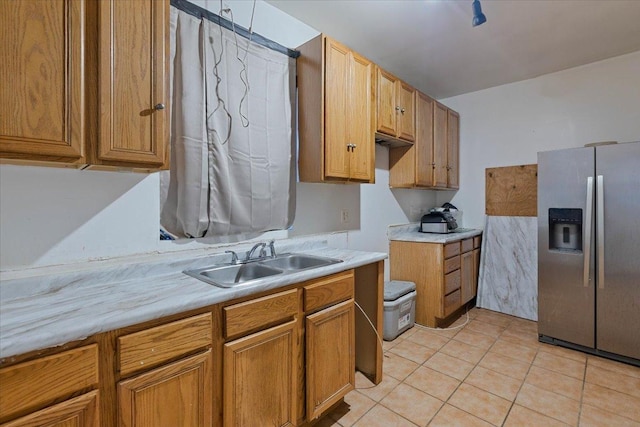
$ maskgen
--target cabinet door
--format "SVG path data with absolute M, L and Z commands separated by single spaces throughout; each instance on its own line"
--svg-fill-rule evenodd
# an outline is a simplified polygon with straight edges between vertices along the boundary
M 397 136 L 402 139 L 409 141 L 415 141 L 416 125 L 416 118 L 415 114 L 416 110 L 416 92 L 414 88 L 402 81 L 397 81 L 397 98 L 400 109 L 397 116 Z
M 131 379 L 120 382 L 118 386 L 119 402 L 119 427 L 210 427 L 212 423 L 212 352 L 208 351 L 183 359 L 160 368 L 154 369 Z
M 99 427 L 98 406 L 98 390 L 87 393 L 28 415 L 2 425 L 2 427 L 38 427 L 42 426 L 53 427 Z
M 292 426 L 296 424 L 297 380 L 296 322 L 295 320 L 225 344 L 223 364 L 223 411 L 224 427 L 260 426 Z
M 349 178 L 349 164 L 350 160 L 349 153 L 348 127 L 355 124 L 349 122 L 347 111 L 353 106 L 349 105 L 353 100 L 348 96 L 349 90 L 350 62 L 350 52 L 348 48 L 332 40 L 327 37 L 325 48 L 326 65 L 325 70 L 325 131 L 324 138 L 325 178 L 341 178 L 345 180 Z
M 448 112 L 447 107 L 435 101 L 434 108 L 433 130 L 434 158 L 435 167 L 434 170 L 434 187 L 447 188 L 447 183 L 447 116 Z
M 392 136 L 396 136 L 396 127 L 397 113 L 400 108 L 396 101 L 396 77 L 392 75 L 380 68 L 377 68 L 376 82 L 377 114 L 376 127 L 377 131 Z
M 349 141 L 352 145 L 350 153 L 350 179 L 359 181 L 374 182 L 374 164 L 375 146 L 374 133 L 372 127 L 372 89 L 373 63 L 356 53 L 351 52 L 351 69 L 349 105 L 347 110 Z
M 309 421 L 315 419 L 349 392 L 355 388 L 355 322 L 354 303 L 351 299 L 306 317 L 306 361 L 307 417 Z
M 0 52 L 1 73 L 0 80 L 0 157 L 69 162 L 82 162 L 84 154 L 84 47 L 85 1 L 56 1 L 21 0 L 17 1 L 0 1 L 0 33 L 2 41 Z
M 477 290 L 479 274 L 480 258 L 480 249 L 479 248 L 473 250 L 473 295 L 476 296 L 477 294 Z
M 433 130 L 433 113 L 434 101 L 430 98 L 422 93 L 418 92 L 416 106 L 416 129 L 415 158 L 415 181 L 416 185 L 430 187 L 434 185 L 434 172 L 435 168 L 434 157 Z
M 465 304 L 475 296 L 475 291 L 474 280 L 475 276 L 474 269 L 474 262 L 473 251 L 462 253 L 461 258 L 461 266 L 460 270 L 461 280 L 461 304 Z
M 447 127 L 447 188 L 459 189 L 459 114 L 452 110 L 448 110 Z
M 168 109 L 162 106 L 168 106 L 168 40 L 169 0 L 144 0 L 99 1 L 99 100 L 99 131 L 96 163 L 151 166 L 160 168 L 165 162 L 165 153 L 168 142 Z

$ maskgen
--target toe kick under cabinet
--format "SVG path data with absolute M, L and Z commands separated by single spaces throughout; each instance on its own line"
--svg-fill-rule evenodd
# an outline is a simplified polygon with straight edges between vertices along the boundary
M 416 323 L 431 327 L 443 326 L 454 320 L 458 311 L 476 296 L 481 236 L 477 236 L 449 243 L 431 243 L 408 241 L 390 241 L 390 276 L 392 280 L 402 280 L 411 281 L 416 284 Z

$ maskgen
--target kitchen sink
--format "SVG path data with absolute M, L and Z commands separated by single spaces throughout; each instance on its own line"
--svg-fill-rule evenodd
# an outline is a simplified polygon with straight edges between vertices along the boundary
M 203 276 L 221 286 L 225 287 L 229 287 L 267 277 L 275 275 L 281 274 L 282 270 L 255 263 L 249 263 L 249 264 L 227 265 L 206 269 L 199 272 L 199 276 Z M 198 276 L 193 277 L 200 278 Z
M 279 268 L 285 270 L 292 270 L 296 271 L 325 266 L 341 262 L 341 260 L 303 254 L 297 254 L 290 253 L 286 254 L 283 254 L 275 258 L 269 259 L 262 261 L 262 264 L 272 267 Z
M 273 258 L 261 258 L 237 264 L 219 264 L 208 267 L 191 270 L 185 270 L 184 273 L 207 283 L 224 288 L 229 288 L 242 285 L 254 284 L 265 278 L 278 275 L 290 274 L 299 271 L 317 268 L 342 262 L 341 260 L 312 255 L 290 253 L 286 253 Z

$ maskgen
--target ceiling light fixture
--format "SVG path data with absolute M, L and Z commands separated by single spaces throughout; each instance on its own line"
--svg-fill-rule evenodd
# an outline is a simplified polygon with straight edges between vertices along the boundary
M 473 10 L 473 16 L 472 25 L 473 27 L 478 26 L 486 22 L 486 16 L 482 13 L 480 1 L 478 0 L 473 0 L 472 6 Z

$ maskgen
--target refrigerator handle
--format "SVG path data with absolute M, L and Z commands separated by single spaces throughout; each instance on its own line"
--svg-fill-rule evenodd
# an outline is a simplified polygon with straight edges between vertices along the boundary
M 598 286 L 600 289 L 604 289 L 604 276 L 605 278 L 604 269 L 604 203 L 603 180 L 603 175 L 597 175 L 597 189 L 596 193 L 597 199 L 597 211 L 596 215 L 597 219 L 597 238 L 598 280 Z
M 584 288 L 589 286 L 590 273 L 591 247 L 592 238 L 591 236 L 593 224 L 592 225 L 593 217 L 593 177 L 588 177 L 587 180 L 586 205 L 586 216 L 584 226 L 584 239 L 585 243 L 584 248 L 584 260 L 583 283 Z

